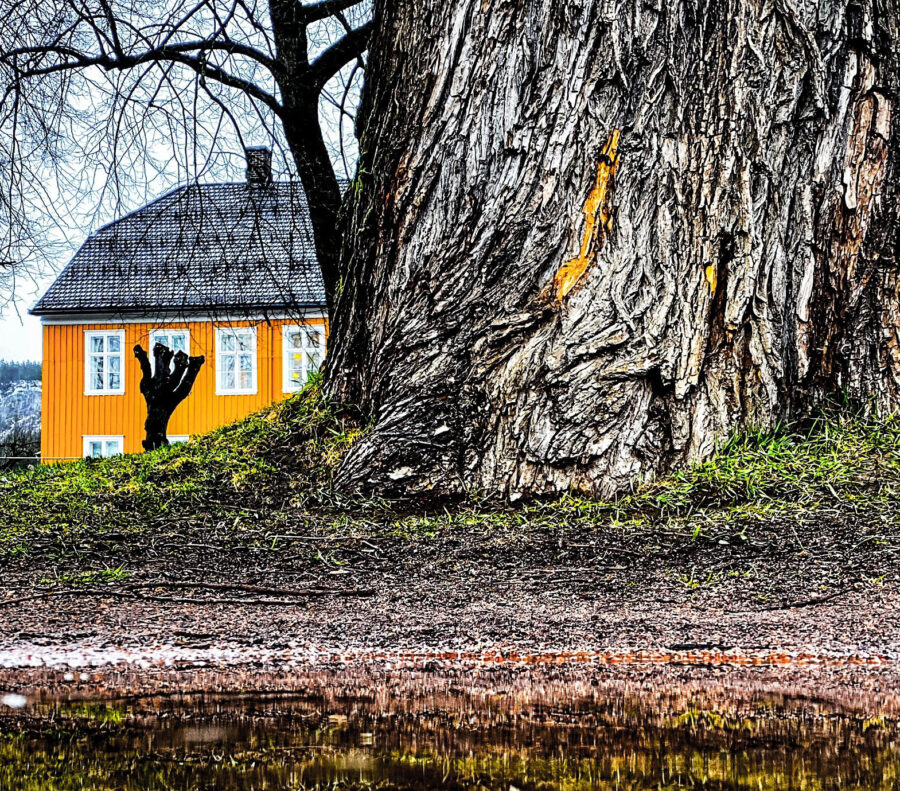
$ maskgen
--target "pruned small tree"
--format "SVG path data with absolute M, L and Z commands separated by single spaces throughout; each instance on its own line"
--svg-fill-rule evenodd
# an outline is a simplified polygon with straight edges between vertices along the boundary
M 168 423 L 177 406 L 188 396 L 205 361 L 205 356 L 189 356 L 181 351 L 176 352 L 158 342 L 153 348 L 154 363 L 152 367 L 147 353 L 140 344 L 134 345 L 134 354 L 139 362 L 142 374 L 140 389 L 147 406 L 147 417 L 145 423 L 145 439 L 141 442 L 145 450 L 150 451 L 168 445 L 167 432 Z

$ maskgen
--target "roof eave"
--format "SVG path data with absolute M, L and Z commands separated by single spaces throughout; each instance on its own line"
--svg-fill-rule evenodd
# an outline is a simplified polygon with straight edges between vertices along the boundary
M 232 315 L 243 312 L 275 311 L 282 312 L 294 310 L 323 309 L 327 307 L 326 302 L 322 300 L 290 303 L 252 303 L 191 306 L 169 306 L 156 304 L 150 305 L 118 306 L 96 306 L 89 308 L 77 307 L 41 308 L 37 305 L 27 312 L 32 316 L 82 316 L 87 317 L 101 315 L 106 316 L 118 314 L 143 314 L 150 318 L 163 314 L 197 314 L 208 315 L 212 313 L 220 313 Z

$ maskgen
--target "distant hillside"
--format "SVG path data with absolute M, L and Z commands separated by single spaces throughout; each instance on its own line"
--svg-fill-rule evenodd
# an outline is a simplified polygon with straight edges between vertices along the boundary
M 35 381 L 40 382 L 41 378 L 41 363 L 34 361 L 24 361 L 26 362 L 14 361 L 0 360 L 0 386 L 11 384 L 21 381 Z
M 0 457 L 38 455 L 40 444 L 41 389 L 41 363 L 27 362 L 10 362 L 3 360 L 0 364 Z

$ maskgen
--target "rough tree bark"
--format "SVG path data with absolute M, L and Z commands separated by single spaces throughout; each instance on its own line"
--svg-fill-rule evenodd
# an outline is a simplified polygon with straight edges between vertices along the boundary
M 734 429 L 804 414 L 835 391 L 888 410 L 900 406 L 900 316 L 898 95 L 900 0 L 661 0 L 631 3 L 608 0 L 399 0 L 376 3 L 376 26 L 360 121 L 361 173 L 347 219 L 344 285 L 334 323 L 325 387 L 332 396 L 362 405 L 377 416 L 376 428 L 345 459 L 337 482 L 348 490 L 456 494 L 475 488 L 516 497 L 575 489 L 609 495 L 636 479 L 711 453 L 717 438 Z
M 152 368 L 147 354 L 141 345 L 135 345 L 133 351 L 139 362 L 142 374 L 140 389 L 147 405 L 147 417 L 145 421 L 145 438 L 141 443 L 146 452 L 168 445 L 167 430 L 169 419 L 179 404 L 188 396 L 205 361 L 205 356 L 189 356 L 182 351 L 176 353 L 162 344 L 156 343 L 153 348 L 154 364 Z

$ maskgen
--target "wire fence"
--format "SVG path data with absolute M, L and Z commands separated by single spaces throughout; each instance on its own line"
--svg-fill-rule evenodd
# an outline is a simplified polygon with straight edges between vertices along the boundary
M 34 464 L 63 462 L 80 460 L 83 457 L 54 457 L 28 456 L 0 456 L 0 468 L 15 466 L 20 466 L 25 463 L 30 463 Z

